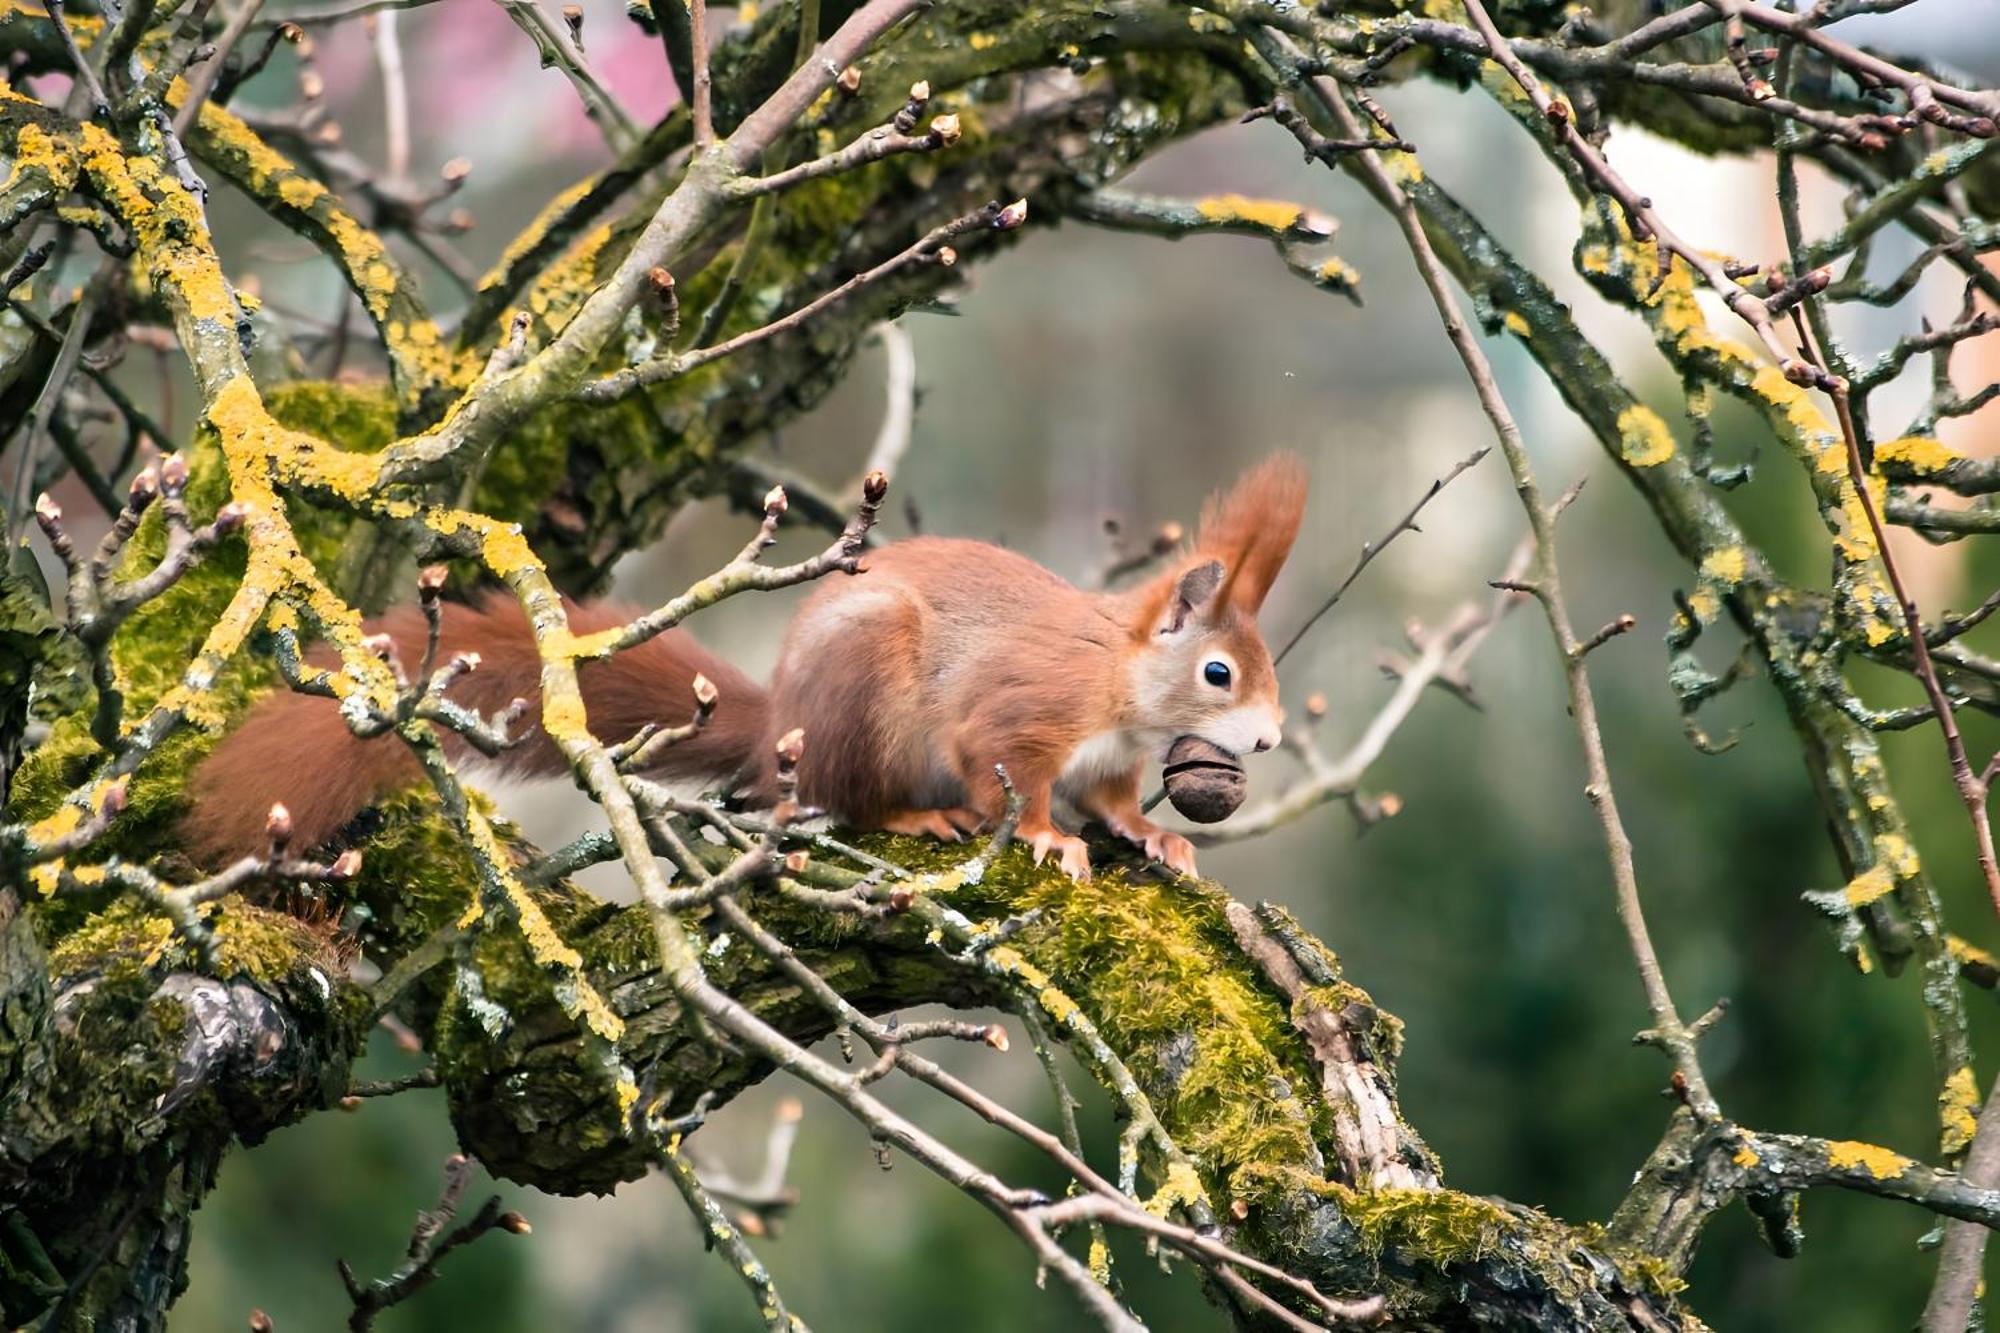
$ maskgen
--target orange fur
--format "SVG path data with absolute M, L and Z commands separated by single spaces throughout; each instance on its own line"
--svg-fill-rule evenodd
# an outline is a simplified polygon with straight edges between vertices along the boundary
M 207 864 L 217 864 L 260 848 L 266 814 L 273 802 L 284 802 L 292 816 L 296 846 L 314 847 L 337 835 L 373 798 L 419 780 L 422 773 L 407 746 L 393 735 L 358 739 L 330 699 L 280 690 L 266 697 L 214 750 L 189 781 L 193 804 L 183 824 L 187 850 Z M 676 630 L 632 650 L 579 669 L 584 701 L 596 735 L 620 741 L 650 721 L 679 726 L 693 715 L 692 679 L 697 672 L 707 675 L 719 691 L 715 712 L 701 733 L 662 752 L 656 773 L 702 776 L 744 768 L 763 733 L 764 689 Z M 566 772 L 566 761 L 538 724 L 540 663 L 526 619 L 514 599 L 496 594 L 474 605 L 445 605 L 439 662 L 458 652 L 479 652 L 482 663 L 453 686 L 450 699 L 489 714 L 503 710 L 518 696 L 532 705 L 514 729 L 528 738 L 496 761 L 509 774 L 552 777 Z M 368 631 L 392 635 L 401 661 L 412 671 L 421 659 L 427 630 L 419 610 L 406 606 L 368 624 Z M 624 623 L 634 613 L 611 605 L 570 605 L 572 631 L 583 635 Z M 447 734 L 447 745 L 456 759 L 472 752 Z
M 1085 846 L 1054 823 L 1058 797 L 1180 870 L 1193 870 L 1192 847 L 1139 812 L 1140 774 L 1183 734 L 1201 734 L 1236 752 L 1270 748 L 1278 736 L 1278 683 L 1255 619 L 1299 528 L 1305 495 L 1304 466 L 1285 455 L 1262 464 L 1208 505 L 1192 552 L 1128 593 L 1085 592 L 1024 557 L 980 542 L 920 537 L 871 552 L 860 576 L 822 581 L 792 621 L 768 695 L 677 632 L 584 670 L 584 698 L 596 734 L 618 740 L 648 721 L 681 722 L 690 712 L 689 680 L 698 669 L 717 683 L 722 700 L 700 739 L 667 750 L 662 768 L 671 774 L 740 780 L 751 800 L 775 799 L 773 743 L 791 728 L 805 731 L 798 795 L 848 825 L 957 836 L 1000 816 L 1006 803 L 998 767 L 1022 799 L 1021 838 L 1080 877 L 1090 871 Z M 381 790 L 415 776 L 414 762 L 394 738 L 355 741 L 328 700 L 282 694 L 264 702 L 195 775 L 189 845 L 209 857 L 254 847 L 272 799 L 288 801 L 303 846 L 332 835 Z M 488 712 L 534 693 L 539 665 L 519 609 L 501 599 L 447 613 L 444 652 L 478 650 L 484 661 L 453 693 L 459 701 Z M 517 772 L 562 772 L 556 748 L 540 732 L 507 760 Z M 422 621 L 412 609 L 384 619 L 408 663 L 421 652 Z M 619 621 L 619 611 L 578 606 L 571 617 L 580 633 Z M 1230 685 L 1218 688 L 1202 674 L 1214 660 L 1228 664 Z
M 1221 558 L 1226 566 L 1223 601 L 1253 617 L 1259 610 L 1291 550 L 1302 521 L 1308 486 L 1305 464 L 1295 455 L 1283 453 L 1270 457 L 1246 474 L 1231 490 L 1210 499 L 1204 507 L 1195 544 L 1197 554 Z

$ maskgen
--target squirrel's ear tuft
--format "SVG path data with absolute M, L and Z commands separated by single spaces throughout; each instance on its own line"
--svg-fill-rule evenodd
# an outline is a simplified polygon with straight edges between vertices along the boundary
M 1192 617 L 1210 603 L 1224 579 L 1224 567 L 1217 561 L 1211 560 L 1193 566 L 1184 571 L 1175 582 L 1173 595 L 1166 610 L 1162 633 L 1178 633 Z
M 1280 453 L 1268 458 L 1243 476 L 1230 490 L 1211 498 L 1205 507 L 1195 545 L 1197 554 L 1219 561 L 1228 574 L 1222 590 L 1222 602 L 1252 616 L 1258 612 L 1288 556 L 1301 525 L 1308 487 L 1306 465 L 1296 454 Z
M 1184 558 L 1182 562 L 1159 573 L 1140 589 L 1130 631 L 1136 641 L 1147 641 L 1161 635 L 1178 634 L 1191 622 L 1204 617 L 1218 605 L 1217 597 L 1225 578 L 1225 570 L 1219 561 Z

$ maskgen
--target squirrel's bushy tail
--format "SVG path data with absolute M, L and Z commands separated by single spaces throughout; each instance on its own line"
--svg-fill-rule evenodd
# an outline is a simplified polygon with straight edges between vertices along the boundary
M 359 740 L 340 716 L 335 700 L 280 689 L 263 699 L 190 777 L 183 837 L 188 852 L 211 867 L 262 848 L 271 804 L 282 801 L 292 815 L 295 847 L 311 848 L 335 835 L 375 798 L 422 777 L 415 756 L 393 733 Z M 592 732 L 607 742 L 621 741 L 648 723 L 682 725 L 694 715 L 693 677 L 700 672 L 715 685 L 720 698 L 706 727 L 662 752 L 649 771 L 663 776 L 724 779 L 749 771 L 766 732 L 767 691 L 679 631 L 669 631 L 644 644 L 579 669 Z M 540 725 L 540 662 L 524 614 L 511 597 L 492 596 L 479 603 L 444 607 L 439 662 L 459 652 L 478 652 L 481 664 L 452 687 L 451 700 L 492 715 L 518 697 L 529 700 L 530 709 L 513 730 L 528 737 L 497 761 L 508 774 L 556 777 L 568 766 Z M 414 607 L 397 610 L 368 625 L 369 632 L 390 634 L 407 669 L 414 671 L 422 656 L 427 627 Z M 568 605 L 572 631 L 581 636 L 627 622 L 633 613 L 616 607 Z M 446 742 L 455 759 L 473 751 L 447 731 Z

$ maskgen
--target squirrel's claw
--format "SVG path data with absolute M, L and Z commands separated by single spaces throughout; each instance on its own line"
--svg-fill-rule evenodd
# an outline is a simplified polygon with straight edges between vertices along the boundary
M 1115 834 L 1143 848 L 1148 857 L 1181 874 L 1192 876 L 1197 875 L 1194 846 L 1188 839 L 1138 815 L 1105 815 L 1106 822 Z
M 1194 846 L 1187 838 L 1167 830 L 1157 828 L 1143 839 L 1144 850 L 1149 857 L 1184 875 L 1193 876 L 1197 874 Z
M 1087 846 L 1081 838 L 1064 834 L 1051 827 L 1032 833 L 1027 839 L 1032 849 L 1034 862 L 1039 865 L 1044 862 L 1052 850 L 1058 850 L 1060 867 L 1075 881 L 1088 881 L 1091 877 Z

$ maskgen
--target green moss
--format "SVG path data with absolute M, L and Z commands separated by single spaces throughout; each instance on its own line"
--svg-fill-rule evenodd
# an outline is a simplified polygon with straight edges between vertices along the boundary
M 445 924 L 460 917 L 474 900 L 478 879 L 471 854 L 446 819 L 428 787 L 412 787 L 382 798 L 363 818 L 364 854 L 360 871 L 348 887 L 348 896 L 370 915 L 364 934 L 371 946 L 393 957 L 409 950 Z M 468 792 L 475 805 L 490 810 L 483 797 Z M 401 744 L 391 736 L 377 743 Z
M 538 551 L 555 569 L 584 557 L 606 558 L 615 550 L 633 549 L 658 534 L 650 519 L 664 527 L 665 511 L 632 525 L 648 495 L 687 476 L 688 422 L 666 422 L 646 395 L 602 407 L 581 410 L 573 404 L 558 404 L 524 421 L 486 461 L 471 503 L 475 511 L 538 529 L 547 518 L 566 541 L 543 541 Z M 575 530 L 563 531 L 563 516 L 550 512 L 551 501 L 560 497 L 583 501 L 576 510 L 596 516 L 607 531 L 579 551 Z M 705 375 L 691 375 L 675 382 L 674 397 L 679 402 L 721 373 L 719 367 Z
M 299 380 L 273 386 L 264 393 L 265 406 L 273 418 L 286 427 L 308 433 L 337 444 L 350 452 L 377 453 L 397 437 L 396 406 L 390 385 L 380 380 L 341 382 Z
M 112 658 L 124 697 L 124 725 L 131 727 L 179 682 L 198 648 L 205 628 L 214 623 L 241 579 L 244 559 L 241 542 L 226 542 L 160 597 L 140 608 L 113 639 Z M 150 861 L 176 842 L 171 829 L 183 808 L 185 776 L 214 743 L 210 728 L 240 713 L 271 673 L 268 664 L 240 658 L 220 673 L 203 700 L 203 714 L 164 740 L 138 769 L 128 786 L 126 811 L 93 849 L 93 860 L 116 854 Z M 90 702 L 85 708 L 56 720 L 44 742 L 24 760 L 10 793 L 8 817 L 27 821 L 49 816 L 107 758 L 90 736 Z M 209 483 L 221 468 L 203 466 L 212 458 L 212 444 L 195 446 L 195 478 L 187 497 L 193 521 L 206 521 L 221 502 L 220 487 Z M 150 568 L 164 549 L 164 532 L 157 505 L 135 534 L 127 560 L 127 573 Z M 89 896 L 77 895 L 50 907 L 43 917 L 44 930 L 61 931 L 74 925 Z
M 56 1044 L 51 1051 L 50 1085 L 88 1091 L 65 1108 L 74 1118 L 64 1126 L 64 1138 L 76 1143 L 144 1148 L 148 1130 L 132 1112 L 142 1107 L 157 1106 L 174 1085 L 175 1066 L 188 1019 L 181 1001 L 155 994 L 155 982 L 134 978 L 106 977 L 87 993 L 74 1027 L 81 1040 Z
M 53 976 L 137 979 L 171 970 L 201 966 L 187 943 L 176 936 L 171 922 L 133 899 L 117 898 L 57 942 L 48 955 Z M 300 967 L 314 966 L 333 977 L 346 969 L 334 945 L 334 932 L 287 913 L 253 905 L 233 895 L 211 910 L 216 951 L 214 974 L 223 978 L 242 977 L 274 985 L 294 976 Z
M 52 976 L 63 977 L 94 975 L 120 979 L 139 976 L 149 971 L 164 954 L 171 942 L 172 926 L 169 920 L 122 901 L 93 916 L 87 925 L 68 934 L 52 948 L 48 957 Z
M 1437 1267 L 1479 1260 L 1495 1252 L 1518 1225 L 1515 1218 L 1498 1206 L 1483 1199 L 1450 1190 L 1396 1189 L 1361 1191 L 1328 1182 L 1322 1190 L 1339 1201 L 1343 1213 L 1371 1252 L 1378 1255 L 1395 1250 Z
M 1618 1269 L 1621 1279 L 1630 1289 L 1644 1291 L 1663 1298 L 1673 1298 L 1688 1285 L 1677 1268 L 1669 1261 L 1638 1247 L 1616 1244 L 1602 1223 L 1590 1222 L 1572 1228 L 1577 1244 L 1590 1251 L 1608 1257 Z
M 331 924 L 316 925 L 298 916 L 232 898 L 225 900 L 213 923 L 218 975 L 226 977 L 243 976 L 273 984 L 292 976 L 303 966 L 313 966 L 338 975 L 346 970 L 335 944 L 335 932 Z
M 864 223 L 886 189 L 896 189 L 887 182 L 909 180 L 909 164 L 922 159 L 904 157 L 886 159 L 855 172 L 823 177 L 782 194 L 774 211 L 773 246 L 767 248 L 756 278 L 795 279 L 802 265 L 820 263 L 836 251 L 854 229 Z
M 46 739 L 29 754 L 14 776 L 9 794 L 8 817 L 24 823 L 48 817 L 71 790 L 87 777 L 94 758 L 100 753 L 89 735 L 87 720 L 73 715 L 56 722 Z
M 1230 899 L 1205 883 L 1136 878 L 1128 864 L 1101 865 L 1096 879 L 1077 884 L 1051 868 L 1037 868 L 1025 847 L 1015 846 L 980 881 L 953 891 L 945 901 L 978 919 L 1040 909 L 1040 920 L 1014 938 L 1012 945 L 1106 1033 L 1117 1033 L 1125 1058 L 1172 1137 L 1195 1159 L 1212 1189 L 1253 1202 L 1284 1187 L 1287 1173 L 1319 1160 L 1326 1110 L 1310 1093 L 1318 1080 L 1285 1006 L 1249 972 L 1222 909 Z M 966 850 L 927 840 L 877 838 L 869 850 L 920 869 L 947 869 L 964 861 Z
M 113 658 L 125 695 L 125 716 L 128 726 L 179 682 L 204 634 L 230 600 L 244 573 L 243 543 L 227 540 L 165 593 L 138 610 L 113 639 Z M 394 405 L 386 385 L 339 385 L 303 382 L 277 386 L 266 399 L 274 416 L 289 427 L 320 432 L 366 452 L 381 447 L 393 438 Z M 45 817 L 87 774 L 97 755 L 82 714 L 57 721 L 48 740 L 29 757 L 17 779 L 9 805 L 18 817 Z M 160 819 L 178 812 L 180 782 L 213 741 L 198 728 L 185 728 L 163 744 L 137 775 L 128 809 L 107 849 L 123 844 L 125 829 L 157 831 Z M 207 696 L 208 713 L 197 721 L 213 729 L 234 718 L 275 675 L 268 661 L 245 657 L 227 667 Z M 186 500 L 192 522 L 205 523 L 227 499 L 226 472 L 212 436 L 204 432 L 188 450 L 191 474 Z M 337 553 L 346 521 L 296 505 L 293 521 L 305 553 L 324 569 Z M 166 537 L 162 511 L 155 505 L 129 543 L 122 571 L 127 577 L 151 567 L 163 555 Z M 153 846 L 152 838 L 129 839 L 135 850 Z

